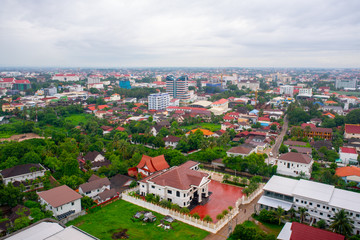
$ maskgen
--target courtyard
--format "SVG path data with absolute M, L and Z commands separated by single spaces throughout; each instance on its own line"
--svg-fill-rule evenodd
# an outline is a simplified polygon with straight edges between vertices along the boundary
M 208 201 L 203 205 L 199 205 L 195 207 L 195 208 L 191 210 L 191 214 L 196 213 L 200 214 L 201 220 L 204 216 L 208 215 L 212 218 L 215 223 L 217 221 L 215 217 L 224 210 L 228 210 L 228 206 L 235 207 L 236 201 L 243 196 L 242 190 L 243 188 L 226 184 L 221 183 L 217 181 L 212 180 L 209 184 L 209 190 L 212 194 L 210 196 Z

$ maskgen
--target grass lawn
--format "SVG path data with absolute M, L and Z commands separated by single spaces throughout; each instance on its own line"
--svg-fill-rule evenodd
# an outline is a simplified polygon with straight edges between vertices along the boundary
M 12 136 L 17 134 L 18 133 L 6 132 L 1 132 L 0 134 L 0 138 L 10 138 Z
M 360 92 L 356 91 L 357 92 L 351 91 L 348 92 L 344 91 L 330 91 L 330 93 L 336 92 L 337 93 L 341 95 L 355 96 L 359 97 L 360 96 Z
M 129 235 L 129 239 L 167 239 L 186 240 L 190 239 L 193 240 L 206 238 L 205 237 L 210 233 L 178 221 L 172 224 L 173 229 L 165 230 L 156 226 L 160 224 L 160 220 L 164 217 L 162 215 L 155 212 L 152 213 L 158 218 L 155 223 L 132 222 L 131 217 L 138 211 L 147 210 L 136 205 L 127 202 L 123 200 L 119 200 L 104 207 L 100 210 L 94 213 L 87 214 L 67 223 L 66 226 L 74 225 L 90 234 L 103 240 L 109 239 L 110 240 L 113 233 L 114 232 L 119 229 L 128 229 L 127 234 Z
M 83 124 L 87 123 L 92 116 L 92 115 L 84 113 L 80 113 L 82 114 L 75 114 L 65 118 L 65 120 L 70 120 L 72 124 L 77 125 L 81 122 L 85 123 Z
M 262 225 L 268 229 L 270 231 L 267 233 L 271 233 L 275 235 L 275 236 L 279 236 L 278 235 L 282 229 L 284 225 L 285 224 L 277 225 L 279 224 L 274 224 L 263 222 L 259 220 L 258 216 L 254 216 L 253 218 L 262 223 Z
M 183 126 L 181 127 L 187 130 L 190 130 L 195 129 L 200 127 L 201 128 L 207 129 L 214 132 L 215 131 L 217 131 L 221 129 L 221 125 L 220 124 L 208 123 L 200 123 L 196 124 L 187 126 Z

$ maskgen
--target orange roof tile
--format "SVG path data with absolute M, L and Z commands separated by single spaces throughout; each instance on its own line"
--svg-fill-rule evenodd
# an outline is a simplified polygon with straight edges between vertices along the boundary
M 335 174 L 340 177 L 351 176 L 360 176 L 360 168 L 355 166 L 347 166 L 349 167 L 344 167 L 338 168 L 337 167 L 336 172 Z
M 214 134 L 212 131 L 205 129 L 196 128 L 198 129 L 194 129 L 186 133 L 186 134 L 190 134 L 190 132 L 194 133 L 198 130 L 199 130 L 204 134 L 202 135 L 209 136 L 210 136 Z

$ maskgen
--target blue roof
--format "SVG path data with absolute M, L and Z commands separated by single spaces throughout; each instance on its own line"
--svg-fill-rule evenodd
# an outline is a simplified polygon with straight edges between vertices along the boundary
M 255 110 L 253 110 L 248 113 L 253 113 L 257 115 L 259 111 L 260 110 L 253 109 Z
M 318 101 L 313 103 L 315 106 L 315 104 L 319 104 L 320 106 L 324 106 L 324 104 L 320 102 L 319 103 Z

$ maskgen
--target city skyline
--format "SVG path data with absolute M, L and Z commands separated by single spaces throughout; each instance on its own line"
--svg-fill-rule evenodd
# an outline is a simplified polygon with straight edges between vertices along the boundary
M 125 67 L 232 67 L 339 68 L 358 68 L 360 56 L 360 13 L 360 2 L 356 1 L 256 1 L 248 2 L 226 1 L 221 2 L 211 1 L 173 1 L 169 2 L 155 1 L 133 1 L 129 2 L 107 1 L 63 1 L 50 4 L 46 1 L 16 1 L 0 0 L 2 7 L 0 11 L 0 67 L 96 67 L 100 68 Z

